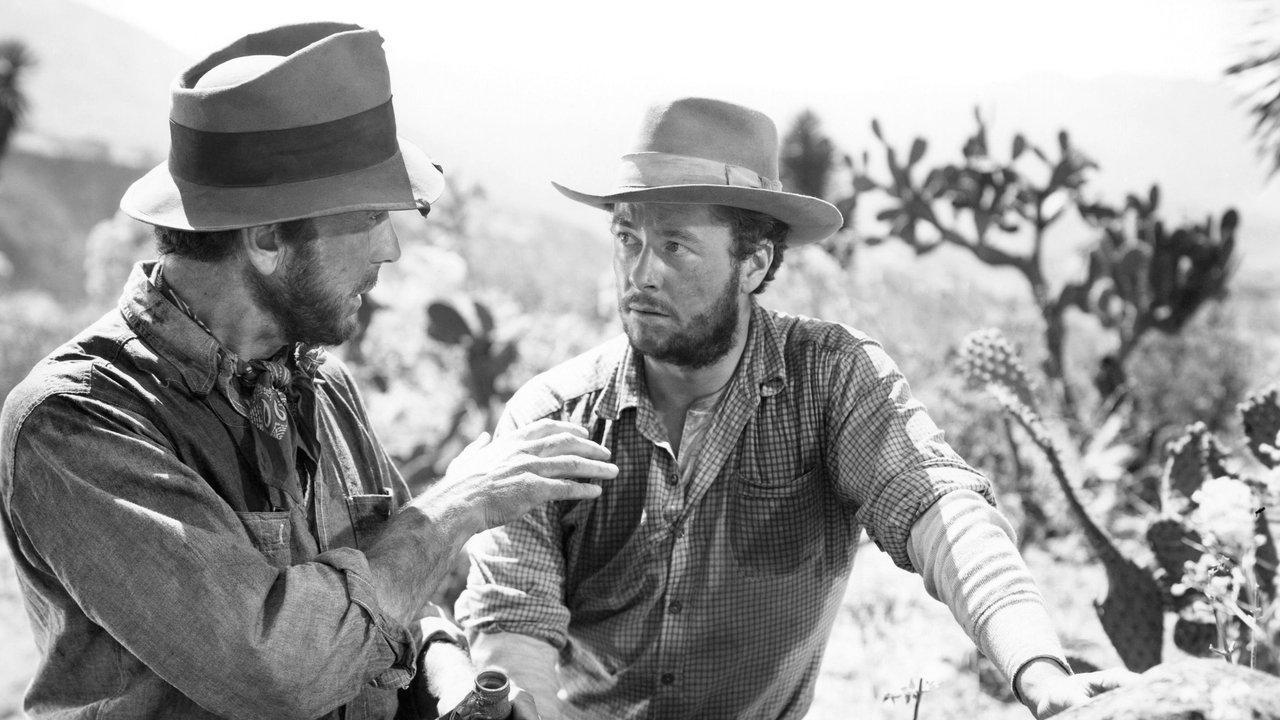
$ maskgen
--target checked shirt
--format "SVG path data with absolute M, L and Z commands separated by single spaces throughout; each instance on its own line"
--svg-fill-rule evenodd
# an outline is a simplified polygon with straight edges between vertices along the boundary
M 899 566 L 911 570 L 906 547 L 911 526 L 943 493 L 972 489 L 991 499 L 989 483 L 954 454 L 879 343 L 837 324 L 775 313 L 755 306 L 745 353 L 710 422 L 693 472 L 682 473 L 645 389 L 641 359 L 621 337 L 536 377 L 516 394 L 499 424 L 499 433 L 547 417 L 581 423 L 612 452 L 620 471 L 597 500 L 551 504 L 472 540 L 470 584 L 457 603 L 457 615 L 470 632 L 513 632 L 544 639 L 560 650 L 560 678 L 572 706 L 583 718 L 801 718 L 811 702 L 823 651 L 843 596 L 862 527 Z

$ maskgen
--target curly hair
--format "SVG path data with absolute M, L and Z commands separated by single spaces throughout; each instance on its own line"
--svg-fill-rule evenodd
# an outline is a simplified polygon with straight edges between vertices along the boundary
M 765 241 L 773 244 L 772 261 L 761 284 L 752 292 L 759 295 L 773 279 L 782 262 L 787 246 L 788 224 L 769 215 L 761 212 L 740 208 L 718 205 L 714 205 L 709 207 L 714 218 L 728 225 L 734 242 L 732 253 L 735 259 L 740 262 L 747 260 Z

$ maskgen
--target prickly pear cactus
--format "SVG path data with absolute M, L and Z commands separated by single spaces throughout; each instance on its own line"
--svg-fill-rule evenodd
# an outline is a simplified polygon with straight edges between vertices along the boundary
M 1203 423 L 1197 422 L 1187 427 L 1184 436 L 1169 445 L 1168 452 L 1169 457 L 1166 475 L 1167 489 L 1176 491 L 1188 501 L 1206 480 L 1230 474 L 1223 462 L 1226 454 L 1221 444 L 1207 429 Z M 1170 497 L 1166 490 L 1165 500 Z
M 1182 577 L 1186 562 L 1198 560 L 1203 551 L 1195 547 L 1203 544 L 1200 534 L 1183 520 L 1175 517 L 1166 517 L 1153 522 L 1148 528 L 1146 537 L 1160 567 L 1165 571 L 1165 576 L 1173 583 Z
M 1060 455 L 1035 408 L 1026 370 L 1013 348 L 998 330 L 988 329 L 972 333 L 962 341 L 959 356 L 961 368 L 970 384 L 985 387 L 1019 422 L 1045 454 L 1072 513 L 1105 569 L 1109 586 L 1102 601 L 1094 603 L 1100 622 L 1122 660 L 1129 669 L 1140 672 L 1160 663 L 1164 624 L 1163 614 L 1165 593 L 1150 574 L 1123 555 L 1111 539 L 1092 519 L 1081 503 L 1063 468 Z
M 1210 657 L 1214 655 L 1213 648 L 1220 642 L 1216 623 L 1179 616 L 1174 625 L 1172 638 L 1176 647 L 1189 654 L 1199 657 Z
M 961 370 L 972 386 L 994 388 L 1008 394 L 1034 412 L 1036 406 L 1028 373 L 1016 351 L 998 329 L 990 328 L 973 332 L 965 337 L 960 348 Z
M 1277 567 L 1280 567 L 1280 555 L 1277 551 L 1275 540 L 1268 521 L 1268 511 L 1265 507 L 1256 513 L 1254 531 L 1255 537 L 1259 539 L 1255 562 L 1255 575 L 1261 592 L 1268 598 L 1276 598 L 1276 579 Z
M 1253 395 L 1240 405 L 1245 430 L 1251 451 L 1264 464 L 1269 468 L 1280 466 L 1280 399 L 1277 389 L 1273 387 Z

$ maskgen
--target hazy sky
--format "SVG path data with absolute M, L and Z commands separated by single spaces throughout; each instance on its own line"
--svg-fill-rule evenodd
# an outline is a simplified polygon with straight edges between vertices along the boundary
M 379 29 L 385 37 L 402 129 L 461 179 L 482 181 L 492 198 L 594 224 L 595 216 L 566 204 L 546 183 L 551 177 L 592 188 L 609 180 L 645 106 L 656 99 L 697 93 L 753 105 L 774 117 L 783 132 L 800 109 L 812 106 L 842 149 L 866 148 L 870 117 L 886 120 L 897 143 L 923 133 L 954 156 L 960 134 L 972 130 L 971 109 L 979 104 L 1005 138 L 1020 129 L 1049 146 L 1061 126 L 1079 130 L 1098 153 L 1114 187 L 1136 189 L 1188 166 L 1205 167 L 1205 194 L 1186 201 L 1184 213 L 1195 215 L 1243 192 L 1262 192 L 1263 166 L 1254 160 L 1245 113 L 1225 100 L 1206 110 L 1211 118 L 1161 117 L 1149 108 L 1086 107 L 1085 101 L 1023 96 L 1027 78 L 1052 77 L 1072 85 L 1086 102 L 1092 86 L 1121 76 L 1223 84 L 1223 68 L 1240 59 L 1250 38 L 1263 36 L 1250 22 L 1278 2 L 1258 0 L 1077 0 L 1062 3 L 1025 0 L 805 0 L 716 2 L 657 0 L 630 3 L 533 1 L 229 0 L 201 4 L 171 0 L 80 0 L 142 28 L 196 58 L 250 31 L 289 22 L 322 19 L 349 21 Z M 1133 99 L 1133 103 L 1159 103 L 1170 91 L 1165 96 Z
M 1084 78 L 1120 73 L 1213 79 L 1233 58 L 1232 48 L 1258 0 L 1074 0 L 1068 3 L 1027 0 L 947 0 L 735 2 L 650 0 L 632 3 L 584 2 L 462 2 L 362 0 L 221 0 L 213 4 L 152 0 L 82 0 L 87 4 L 147 29 L 193 51 L 214 47 L 248 29 L 310 19 L 352 20 L 378 28 L 390 40 L 442 58 L 466 57 L 477 78 L 514 71 L 525 61 L 555 73 L 566 83 L 601 81 L 618 74 L 661 78 L 667 85 L 704 85 L 736 90 L 753 84 L 780 86 L 795 81 L 794 69 L 842 66 L 875 71 L 850 73 L 855 84 L 891 83 L 915 78 L 942 81 L 993 80 L 1049 70 Z

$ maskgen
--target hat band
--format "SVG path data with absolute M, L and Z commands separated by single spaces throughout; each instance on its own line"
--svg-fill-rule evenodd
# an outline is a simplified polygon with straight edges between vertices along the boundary
M 168 164 L 170 172 L 175 178 L 202 185 L 225 188 L 270 186 L 335 176 L 372 167 L 392 157 L 399 149 L 391 99 L 386 103 L 348 117 L 313 125 L 277 130 L 242 132 L 215 132 L 195 129 L 170 121 L 171 145 Z
M 749 168 L 696 157 L 657 152 L 642 152 L 624 155 L 617 182 L 620 188 L 647 188 L 678 185 L 722 185 L 780 191 L 782 187 L 779 181 L 763 176 Z

